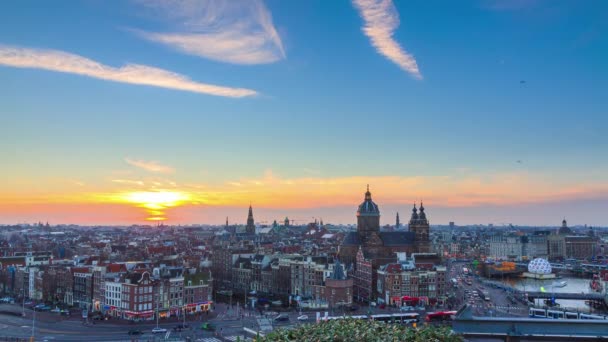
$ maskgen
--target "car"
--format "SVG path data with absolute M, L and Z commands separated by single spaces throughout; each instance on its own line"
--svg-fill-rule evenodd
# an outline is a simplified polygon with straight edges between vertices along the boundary
M 282 314 L 282 315 L 277 316 L 274 320 L 278 322 L 285 322 L 289 321 L 289 316 L 287 315 Z
M 167 331 L 167 329 L 158 327 L 156 327 L 152 329 L 152 333 L 154 334 L 161 333 L 166 333 Z
M 213 325 L 209 323 L 206 322 L 202 324 L 201 327 L 202 330 L 211 331 L 215 331 L 216 329 L 217 328 Z
M 353 305 L 350 307 L 350 311 L 355 311 L 359 309 L 359 306 L 355 305 Z
M 400 311 L 410 311 L 414 310 L 414 307 L 410 306 L 402 306 L 400 309 Z
M 308 316 L 306 315 L 300 315 L 302 316 L 298 316 L 297 319 L 297 320 L 301 321 L 305 321 L 308 320 Z
M 128 331 L 128 335 L 140 335 L 144 333 L 140 330 L 136 329 L 132 329 Z

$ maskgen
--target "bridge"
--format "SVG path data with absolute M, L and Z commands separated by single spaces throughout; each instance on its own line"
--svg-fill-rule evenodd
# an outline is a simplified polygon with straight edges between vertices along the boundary
M 606 297 L 600 293 L 570 293 L 548 292 L 527 292 L 528 299 L 553 299 L 551 298 L 560 299 L 583 300 L 606 301 Z
M 466 337 L 497 337 L 504 338 L 505 341 L 517 341 L 524 337 L 527 340 L 549 340 L 553 341 L 562 340 L 571 340 L 608 339 L 608 320 L 577 320 L 555 319 L 546 319 L 511 317 L 478 317 L 473 315 L 470 307 L 466 305 L 458 311 L 452 326 L 453 331 Z

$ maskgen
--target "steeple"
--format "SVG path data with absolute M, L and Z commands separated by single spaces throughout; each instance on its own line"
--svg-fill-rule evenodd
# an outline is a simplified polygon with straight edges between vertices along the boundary
M 253 216 L 252 207 L 250 203 L 248 215 L 246 228 L 246 232 L 250 234 L 255 234 L 255 225 Z
M 421 200 L 419 211 L 418 218 L 421 220 L 426 220 L 426 215 L 424 211 L 424 207 L 422 202 Z
M 412 217 L 409 223 L 409 231 L 415 233 L 415 242 L 417 246 L 418 251 L 423 253 L 430 252 L 429 229 L 430 231 L 429 223 L 426 216 L 424 205 L 421 201 L 418 211 L 415 202 L 412 211 Z
M 400 223 L 399 214 L 397 211 L 396 216 L 396 226 L 395 224 L 396 229 L 399 229 L 400 227 Z
M 414 203 L 412 211 L 411 220 L 411 222 L 414 221 L 418 220 L 418 214 L 417 212 L 416 203 Z

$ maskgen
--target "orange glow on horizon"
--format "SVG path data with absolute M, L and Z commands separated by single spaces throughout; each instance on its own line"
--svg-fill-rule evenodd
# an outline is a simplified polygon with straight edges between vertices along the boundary
M 245 178 L 213 184 L 178 184 L 172 180 L 155 178 L 151 179 L 109 180 L 95 188 L 89 185 L 76 187 L 64 192 L 54 191 L 31 193 L 27 196 L 17 188 L 0 193 L 0 204 L 7 208 L 19 206 L 18 212 L 26 213 L 28 207 L 39 211 L 42 206 L 55 204 L 78 205 L 95 204 L 119 206 L 139 217 L 138 221 L 180 221 L 184 218 L 171 216 L 184 211 L 175 209 L 185 207 L 193 208 L 208 207 L 247 207 L 252 201 L 257 208 L 303 209 L 358 205 L 363 198 L 365 185 L 369 183 L 373 198 L 380 205 L 409 205 L 422 199 L 427 206 L 466 207 L 485 205 L 508 205 L 522 203 L 537 203 L 572 199 L 591 198 L 608 195 L 608 185 L 582 182 L 578 180 L 558 184 L 540 176 L 524 173 L 510 173 L 490 175 L 420 176 L 411 177 L 397 176 L 360 176 L 325 178 L 320 177 L 280 178 L 268 170 L 262 178 Z

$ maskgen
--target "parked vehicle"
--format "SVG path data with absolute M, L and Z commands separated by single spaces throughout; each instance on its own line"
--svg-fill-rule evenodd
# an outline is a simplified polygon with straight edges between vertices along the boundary
M 201 327 L 202 330 L 211 331 L 215 331 L 216 329 L 217 328 L 213 325 L 209 323 L 206 322 L 202 324 Z
M 284 322 L 289 321 L 289 316 L 284 314 L 280 314 L 282 315 L 277 316 L 274 320 L 278 322 Z
M 132 329 L 128 331 L 128 335 L 141 335 L 144 333 L 140 330 L 136 329 Z
M 158 327 L 156 327 L 152 329 L 152 333 L 154 334 L 161 333 L 166 333 L 167 331 L 167 329 Z
M 298 317 L 297 316 L 297 320 L 301 321 L 305 321 L 308 320 L 308 316 L 306 315 L 302 315 Z

